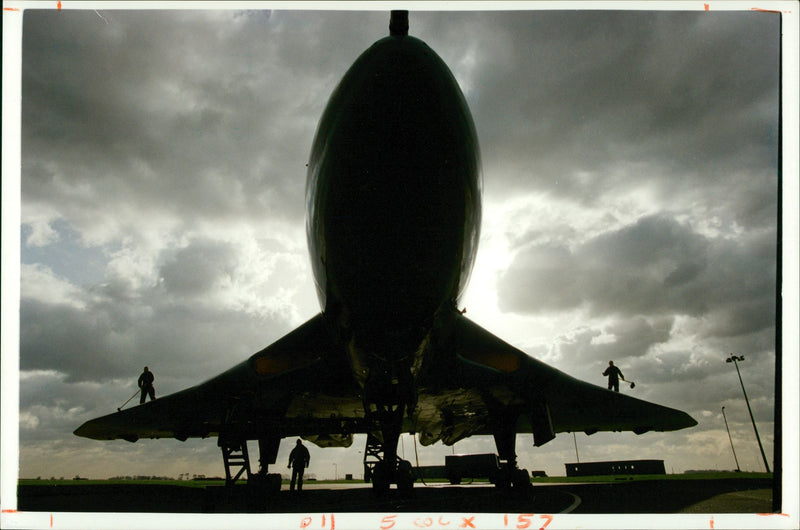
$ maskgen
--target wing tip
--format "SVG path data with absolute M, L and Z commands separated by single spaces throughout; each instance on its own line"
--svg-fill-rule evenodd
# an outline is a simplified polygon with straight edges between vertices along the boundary
M 91 420 L 84 423 L 72 432 L 73 434 L 80 437 L 92 438 L 91 434 L 91 430 L 89 426 Z

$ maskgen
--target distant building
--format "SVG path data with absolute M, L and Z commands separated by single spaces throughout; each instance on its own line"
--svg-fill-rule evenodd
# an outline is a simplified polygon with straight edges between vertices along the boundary
M 619 475 L 654 474 L 666 474 L 663 460 L 627 460 L 625 461 L 591 462 L 579 463 L 565 463 L 567 477 L 576 476 Z

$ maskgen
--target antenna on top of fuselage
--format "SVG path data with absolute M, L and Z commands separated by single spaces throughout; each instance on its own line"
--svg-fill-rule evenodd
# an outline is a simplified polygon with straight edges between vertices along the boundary
M 407 36 L 409 27 L 408 16 L 408 11 L 391 10 L 390 24 L 389 27 L 391 36 Z

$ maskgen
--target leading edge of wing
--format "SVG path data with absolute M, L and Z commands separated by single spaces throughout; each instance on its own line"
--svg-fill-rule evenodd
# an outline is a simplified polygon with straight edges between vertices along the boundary
M 322 315 L 319 314 L 280 339 L 239 364 L 201 384 L 131 408 L 87 421 L 74 431 L 75 435 L 99 440 L 122 439 L 134 441 L 140 438 L 176 438 L 182 441 L 189 437 L 204 437 L 218 434 L 222 425 L 230 423 L 231 410 L 246 408 L 246 413 L 255 416 L 282 415 L 296 386 L 302 381 L 308 386 L 308 375 L 323 358 L 330 356 L 333 345 Z M 273 378 L 275 384 L 263 384 Z
M 493 376 L 486 379 L 494 383 L 503 381 L 528 410 L 522 413 L 522 428 L 528 431 L 533 427 L 534 435 L 538 429 L 536 424 L 548 423 L 550 433 L 583 431 L 589 434 L 599 431 L 632 431 L 639 434 L 649 431 L 672 431 L 694 426 L 698 423 L 689 415 L 682 411 L 615 392 L 577 379 L 527 355 L 464 317 L 457 318 L 454 336 L 457 356 L 467 364 L 493 372 Z M 542 443 L 552 438 L 545 436 Z

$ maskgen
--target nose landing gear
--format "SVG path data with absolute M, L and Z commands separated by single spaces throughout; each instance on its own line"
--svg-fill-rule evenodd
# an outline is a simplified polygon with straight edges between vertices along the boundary
M 371 481 L 374 494 L 381 496 L 388 492 L 392 484 L 396 484 L 401 495 L 410 495 L 413 489 L 414 476 L 411 463 L 398 457 L 397 452 L 397 446 L 401 432 L 402 420 L 405 406 L 401 405 L 397 407 L 382 407 L 371 413 L 376 418 L 377 430 L 368 434 L 366 447 L 364 455 L 364 475 L 365 481 Z
M 500 488 L 511 488 L 517 492 L 524 492 L 531 488 L 530 476 L 527 470 L 518 468 L 515 450 L 516 440 L 516 424 L 520 412 L 511 408 L 506 410 L 496 409 L 490 412 L 490 421 L 501 467 L 503 471 L 496 484 Z

